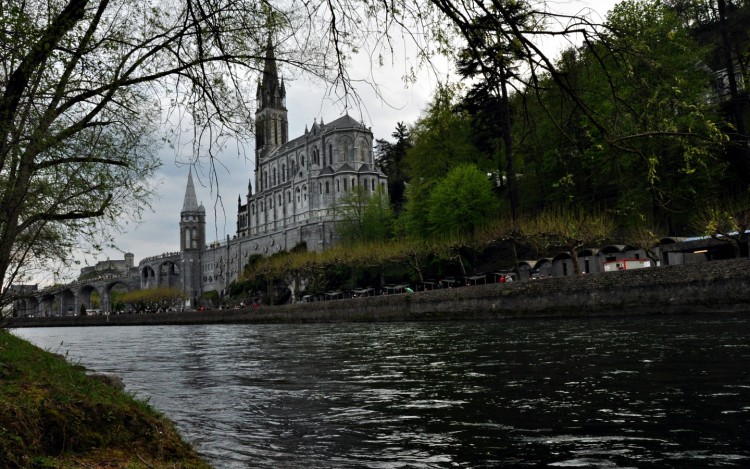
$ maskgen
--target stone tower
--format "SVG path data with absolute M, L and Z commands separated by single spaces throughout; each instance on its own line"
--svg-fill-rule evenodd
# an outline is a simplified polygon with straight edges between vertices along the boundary
M 190 170 L 181 215 L 180 224 L 181 278 L 181 288 L 188 295 L 191 306 L 195 305 L 202 292 L 201 281 L 201 253 L 205 246 L 205 208 L 198 204 L 192 176 L 192 170 Z
M 257 109 L 255 119 L 256 143 L 255 185 L 256 191 L 266 189 L 269 183 L 266 175 L 259 174 L 260 161 L 268 157 L 275 149 L 288 142 L 288 122 L 286 104 L 286 94 L 283 80 L 279 80 L 273 45 L 269 36 L 267 47 L 263 75 L 257 89 L 256 97 L 257 101 Z

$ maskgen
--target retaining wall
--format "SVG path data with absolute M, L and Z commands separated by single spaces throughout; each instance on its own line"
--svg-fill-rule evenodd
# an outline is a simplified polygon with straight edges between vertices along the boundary
M 501 284 L 493 284 L 427 291 L 410 294 L 386 295 L 240 310 L 76 317 L 26 318 L 14 320 L 9 327 L 136 325 L 222 323 L 264 323 L 365 321 L 464 320 L 486 320 L 508 318 L 560 317 L 680 313 L 750 312 L 750 259 L 740 259 L 602 273 Z

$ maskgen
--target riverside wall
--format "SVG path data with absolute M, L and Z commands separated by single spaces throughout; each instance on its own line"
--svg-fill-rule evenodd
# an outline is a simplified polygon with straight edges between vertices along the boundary
M 400 294 L 285 305 L 252 309 L 148 314 L 71 317 L 30 318 L 15 319 L 8 326 L 16 327 L 211 324 L 230 323 L 281 323 L 371 321 L 476 320 L 490 320 L 510 318 L 528 318 L 685 313 L 750 312 L 750 258 L 728 260 L 544 279 L 506 284 L 492 284 Z

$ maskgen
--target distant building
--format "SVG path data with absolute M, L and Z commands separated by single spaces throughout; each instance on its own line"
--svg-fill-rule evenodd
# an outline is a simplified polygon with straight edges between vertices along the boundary
M 126 253 L 124 256 L 124 260 L 112 260 L 108 259 L 104 261 L 99 261 L 93 266 L 82 267 L 80 277 L 94 275 L 98 273 L 107 273 L 124 274 L 129 272 L 134 266 L 134 254 L 130 253 Z
M 203 292 L 212 291 L 222 292 L 236 279 L 251 255 L 259 254 L 265 256 L 305 243 L 308 250 L 319 251 L 338 243 L 336 205 L 357 186 L 372 194 L 379 188 L 387 192 L 387 178 L 374 164 L 372 131 L 364 125 L 347 115 L 327 123 L 315 121 L 301 136 L 289 140 L 285 84 L 279 77 L 273 48 L 269 43 L 262 77 L 257 88 L 255 174 L 248 182 L 246 201 L 239 197 L 236 236 L 206 246 L 204 206 L 198 204 L 191 172 L 188 177 L 180 224 L 180 252 L 158 256 L 141 261 L 142 288 L 174 283 L 174 278 L 179 277 L 179 285 L 193 301 Z

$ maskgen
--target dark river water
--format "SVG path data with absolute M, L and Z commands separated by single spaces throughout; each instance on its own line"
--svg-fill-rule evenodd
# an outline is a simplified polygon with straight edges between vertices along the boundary
M 389 468 L 451 467 L 466 468 L 542 466 L 561 467 L 750 467 L 750 316 L 734 316 L 665 316 L 594 319 L 525 320 L 472 323 L 417 323 L 176 326 L 16 329 L 15 333 L 97 371 L 117 373 L 124 379 L 127 389 L 165 413 L 216 468 L 313 468 L 346 467 Z

